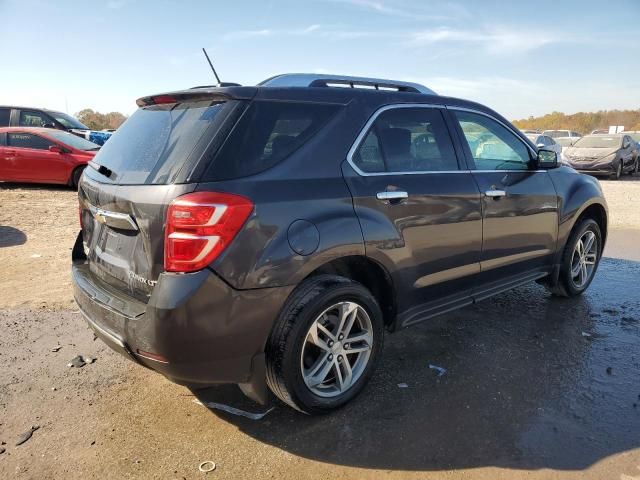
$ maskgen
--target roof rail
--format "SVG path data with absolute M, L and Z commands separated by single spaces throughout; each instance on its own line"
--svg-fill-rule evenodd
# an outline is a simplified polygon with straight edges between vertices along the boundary
M 360 88 L 389 91 L 408 92 L 436 95 L 434 91 L 420 84 L 409 82 L 371 78 L 324 74 L 307 74 L 295 73 L 293 74 L 282 74 L 267 79 L 259 83 L 258 86 L 267 87 L 329 87 Z

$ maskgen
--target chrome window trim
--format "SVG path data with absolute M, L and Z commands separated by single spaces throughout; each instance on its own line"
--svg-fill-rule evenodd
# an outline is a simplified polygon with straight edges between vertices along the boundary
M 491 119 L 495 121 L 500 124 L 516 136 L 519 141 L 524 144 L 527 149 L 537 157 L 537 151 L 531 148 L 531 146 L 526 143 L 514 129 L 492 115 L 482 111 L 474 109 L 463 107 L 451 106 L 447 106 L 447 110 L 455 110 L 464 111 L 481 115 Z
M 391 172 L 365 172 L 358 167 L 352 159 L 373 124 L 381 114 L 389 110 L 395 109 L 412 108 L 430 108 L 445 109 L 446 105 L 438 104 L 408 103 L 402 103 L 400 104 L 394 104 L 386 105 L 376 110 L 368 120 L 356 138 L 347 155 L 347 161 L 358 175 L 366 177 L 371 176 L 409 175 L 461 173 L 468 173 L 470 170 L 440 171 L 413 171 Z
M 546 172 L 547 170 L 477 170 L 464 169 L 441 171 L 412 171 L 390 172 L 366 172 L 360 169 L 354 162 L 353 157 L 373 124 L 381 114 L 389 110 L 407 108 L 432 108 L 467 111 L 483 115 L 494 120 L 502 125 L 510 131 L 517 137 L 519 137 L 514 130 L 503 122 L 489 114 L 478 110 L 462 107 L 452 107 L 447 105 L 441 104 L 407 103 L 385 105 L 373 113 L 359 133 L 347 154 L 347 161 L 359 176 L 368 177 L 381 176 L 445 174 L 456 174 L 477 172 L 480 173 L 509 173 L 520 172 L 535 173 Z M 520 139 L 533 154 L 538 155 L 531 147 Z

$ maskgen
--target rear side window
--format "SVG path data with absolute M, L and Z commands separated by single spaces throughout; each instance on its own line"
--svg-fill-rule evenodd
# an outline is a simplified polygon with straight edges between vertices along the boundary
M 19 120 L 19 126 L 32 127 L 41 127 L 46 124 L 51 124 L 53 123 L 50 117 L 42 113 L 34 111 L 21 110 Z
M 182 169 L 191 164 L 193 157 L 198 157 L 214 135 L 215 130 L 233 102 L 213 102 L 208 100 L 204 101 L 149 106 L 137 110 L 114 134 L 102 147 L 94 159 L 96 163 L 109 169 L 114 173 L 109 178 L 100 176 L 100 181 L 109 181 L 120 184 L 172 184 Z
M 205 175 L 204 180 L 209 181 L 236 178 L 252 175 L 269 169 L 287 157 L 306 142 L 326 123 L 339 107 L 334 105 L 278 102 L 254 101 L 244 113 L 217 155 Z
M 0 108 L 0 127 L 5 127 L 9 126 L 11 109 L 7 108 Z
M 8 133 L 7 138 L 7 142 L 9 147 L 24 148 L 46 150 L 54 143 L 42 137 L 33 134 L 17 133 Z
M 353 161 L 360 170 L 367 173 L 385 172 L 389 173 L 443 171 L 458 170 L 458 164 L 446 125 L 439 110 L 432 108 L 395 108 L 383 112 L 377 118 L 353 157 Z

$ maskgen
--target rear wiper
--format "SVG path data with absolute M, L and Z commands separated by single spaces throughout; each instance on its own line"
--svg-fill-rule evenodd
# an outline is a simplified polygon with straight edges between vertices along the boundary
M 91 161 L 88 162 L 89 167 L 90 166 L 94 169 L 99 173 L 109 178 L 113 175 L 114 172 L 110 169 L 91 160 Z

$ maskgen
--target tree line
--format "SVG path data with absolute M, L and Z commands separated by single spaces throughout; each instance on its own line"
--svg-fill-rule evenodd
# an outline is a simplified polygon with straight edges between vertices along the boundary
M 579 112 L 574 114 L 568 115 L 561 112 L 553 112 L 540 117 L 535 117 L 531 116 L 527 119 L 515 120 L 512 124 L 521 129 L 537 129 L 541 130 L 554 129 L 566 129 L 576 131 L 583 134 L 587 134 L 596 129 L 608 129 L 609 126 L 616 125 L 623 125 L 627 131 L 640 131 L 640 109 L 636 110 L 608 110 L 593 112 Z
M 75 116 L 78 120 L 91 129 L 95 130 L 112 129 L 117 129 L 128 117 L 119 112 L 111 112 L 104 114 L 88 108 L 80 111 Z

